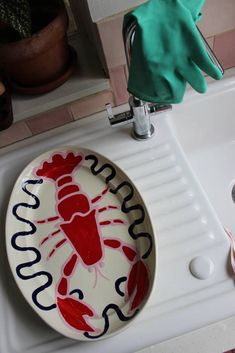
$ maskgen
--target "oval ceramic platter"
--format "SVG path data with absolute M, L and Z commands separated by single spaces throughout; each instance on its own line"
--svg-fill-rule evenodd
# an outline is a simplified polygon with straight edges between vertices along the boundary
M 80 340 L 93 340 L 107 337 L 116 333 L 127 326 L 145 306 L 153 286 L 156 268 L 156 249 L 152 224 L 144 203 L 136 188 L 124 172 L 106 158 L 92 151 L 76 147 L 62 147 L 44 153 L 30 163 L 23 171 L 16 182 L 9 203 L 6 222 L 6 238 L 8 257 L 13 274 L 25 298 L 38 314 L 52 327 L 65 336 Z

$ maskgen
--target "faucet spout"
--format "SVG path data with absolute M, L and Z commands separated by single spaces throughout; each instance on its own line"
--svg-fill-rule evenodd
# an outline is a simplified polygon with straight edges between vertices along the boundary
M 132 135 L 135 139 L 140 140 L 145 140 L 150 138 L 154 135 L 155 131 L 154 125 L 151 123 L 150 119 L 151 115 L 150 104 L 138 98 L 139 97 L 130 96 L 129 102 L 131 110 L 133 114 L 133 130 Z M 123 38 L 126 57 L 127 64 L 128 70 L 130 67 L 132 46 L 135 34 L 136 28 L 136 22 L 134 18 L 132 18 L 123 29 Z M 151 110 L 156 114 L 158 110 L 158 107 L 155 103 L 155 109 Z M 167 105 L 164 110 L 171 109 L 171 105 Z M 153 103 L 151 107 L 153 108 Z
M 131 51 L 135 33 L 136 29 L 136 21 L 133 17 L 126 25 L 123 29 L 123 38 L 124 46 L 126 57 L 127 65 L 129 70 L 131 58 Z
M 121 114 L 113 115 L 112 110 L 110 104 L 106 104 L 106 109 L 108 114 L 109 120 L 112 126 L 117 126 L 126 124 L 133 123 L 133 129 L 132 134 L 133 138 L 140 141 L 145 140 L 150 138 L 154 135 L 155 131 L 154 125 L 151 122 L 151 116 L 156 113 L 171 109 L 171 105 L 161 105 L 146 102 L 138 98 L 131 95 L 129 99 L 130 110 Z M 130 66 L 131 56 L 131 50 L 136 28 L 136 21 L 133 19 L 127 24 L 123 30 L 123 38 L 125 50 L 127 64 L 128 70 Z
M 130 103 L 131 110 L 133 113 L 133 127 L 132 136 L 137 140 L 145 140 L 150 138 L 154 135 L 155 129 L 153 124 L 152 123 L 151 125 L 149 108 L 147 103 L 139 99 L 132 96 L 131 96 L 129 100 L 129 105 Z

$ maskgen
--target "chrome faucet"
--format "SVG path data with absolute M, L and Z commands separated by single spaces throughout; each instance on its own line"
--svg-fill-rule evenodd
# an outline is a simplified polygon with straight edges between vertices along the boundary
M 111 104 L 106 104 L 106 108 L 108 116 L 110 123 L 113 127 L 133 123 L 133 127 L 132 136 L 137 140 L 145 140 L 151 138 L 154 134 L 155 130 L 153 125 L 150 120 L 151 116 L 164 111 L 171 109 L 171 105 L 162 105 L 153 103 L 149 103 L 131 95 L 129 99 L 130 110 L 119 114 L 114 115 L 112 109 Z M 128 69 L 129 69 L 131 57 L 131 50 L 136 28 L 136 24 L 135 20 L 131 20 L 124 29 L 123 33 L 123 37 L 126 56 Z
M 151 116 L 172 109 L 172 106 L 146 102 L 138 98 L 131 95 L 129 99 L 130 110 L 119 114 L 114 115 L 112 109 L 111 104 L 106 104 L 106 109 L 110 123 L 112 127 L 133 123 L 133 127 L 132 136 L 137 140 L 145 140 L 150 138 L 155 134 L 155 129 L 153 125 L 150 120 Z M 130 66 L 131 56 L 131 51 L 136 28 L 136 21 L 132 18 L 123 31 L 123 37 L 128 70 Z M 222 67 L 205 39 L 201 33 L 198 29 L 207 50 L 209 56 L 213 62 L 220 70 L 223 74 L 224 71 Z

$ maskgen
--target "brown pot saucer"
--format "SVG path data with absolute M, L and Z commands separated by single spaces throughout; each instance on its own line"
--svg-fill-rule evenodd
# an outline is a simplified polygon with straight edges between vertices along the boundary
M 77 54 L 73 47 L 69 46 L 69 61 L 67 66 L 64 72 L 59 77 L 54 80 L 44 84 L 37 86 L 23 86 L 9 78 L 8 80 L 9 84 L 14 91 L 20 93 L 27 95 L 34 95 L 46 93 L 51 91 L 63 84 L 70 77 L 74 70 L 76 66 L 77 62 Z

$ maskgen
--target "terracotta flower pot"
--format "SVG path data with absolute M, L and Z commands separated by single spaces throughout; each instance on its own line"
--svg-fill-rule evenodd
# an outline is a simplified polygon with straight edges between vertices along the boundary
M 74 60 L 74 53 L 69 49 L 66 32 L 68 25 L 68 16 L 63 2 L 59 0 L 41 0 L 39 1 L 32 1 L 32 21 L 34 34 L 29 38 L 15 41 L 3 44 L 0 44 L 0 68 L 7 74 L 10 84 L 16 89 L 24 93 L 39 93 L 46 92 L 56 87 L 64 82 L 68 77 L 72 71 L 73 63 L 72 56 Z

